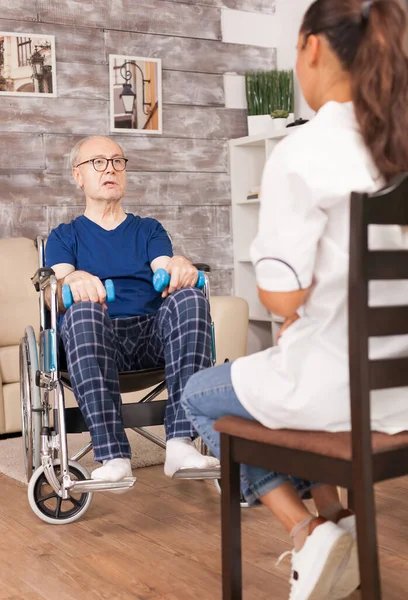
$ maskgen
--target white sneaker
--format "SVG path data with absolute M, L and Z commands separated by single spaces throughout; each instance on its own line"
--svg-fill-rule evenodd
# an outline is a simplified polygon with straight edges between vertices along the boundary
M 291 589 L 289 600 L 327 600 L 340 566 L 349 553 L 352 542 L 351 534 L 329 521 L 316 527 L 311 535 L 309 535 L 302 549 L 298 552 L 292 551 L 292 564 Z
M 342 529 L 351 535 L 353 542 L 349 553 L 340 567 L 337 579 L 334 581 L 332 589 L 329 596 L 329 600 L 337 600 L 341 598 L 346 598 L 356 590 L 360 584 L 360 577 L 357 542 L 356 519 L 354 515 L 352 515 L 338 521 L 337 525 Z

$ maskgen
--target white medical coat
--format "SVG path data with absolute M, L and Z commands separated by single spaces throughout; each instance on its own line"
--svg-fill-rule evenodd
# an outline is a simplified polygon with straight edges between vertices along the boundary
M 350 192 L 374 192 L 384 185 L 360 134 L 352 103 L 329 102 L 320 110 L 315 118 L 279 143 L 269 158 L 265 167 L 261 189 L 261 204 L 258 234 L 251 247 L 251 258 L 255 266 L 258 286 L 264 290 L 286 292 L 313 287 L 301 312 L 301 318 L 284 332 L 277 347 L 236 360 L 232 366 L 232 382 L 238 398 L 251 415 L 267 427 L 335 431 L 347 431 L 351 429 L 348 351 L 348 288 Z M 371 396 L 373 429 L 392 434 L 408 429 L 408 388 L 374 391 Z M 376 282 L 370 284 L 370 305 L 408 304 L 408 282 Z M 403 228 L 397 226 L 377 227 L 370 229 L 370 248 L 375 249 L 407 249 L 408 235 Z M 370 340 L 370 357 L 374 359 L 408 355 L 408 336 L 395 336 Z

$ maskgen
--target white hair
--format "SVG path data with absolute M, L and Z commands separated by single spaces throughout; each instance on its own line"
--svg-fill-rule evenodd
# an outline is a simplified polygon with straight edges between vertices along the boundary
M 72 168 L 78 164 L 80 152 L 83 145 L 88 141 L 95 138 L 102 137 L 106 136 L 89 136 L 78 141 L 70 151 L 69 160 L 70 164 Z M 116 142 L 115 142 L 120 148 L 123 155 L 125 155 L 122 147 Z M 111 138 L 106 138 L 109 139 Z

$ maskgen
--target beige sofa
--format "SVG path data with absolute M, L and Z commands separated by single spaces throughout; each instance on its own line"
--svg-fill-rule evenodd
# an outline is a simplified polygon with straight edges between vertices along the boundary
M 37 332 L 39 328 L 39 318 L 38 295 L 33 286 L 30 279 L 38 268 L 37 252 L 33 241 L 26 238 L 8 238 L 0 240 L 0 414 L 0 435 L 21 431 L 19 377 L 19 342 L 27 325 L 32 325 Z M 245 354 L 248 326 L 248 305 L 244 300 L 234 297 L 220 297 L 212 296 L 211 301 L 211 311 L 215 325 L 217 357 L 217 363 L 221 364 L 227 359 L 232 360 Z M 142 393 L 123 395 L 123 402 L 134 402 L 141 397 Z M 67 406 L 75 406 L 75 400 L 71 393 L 67 393 L 66 398 Z

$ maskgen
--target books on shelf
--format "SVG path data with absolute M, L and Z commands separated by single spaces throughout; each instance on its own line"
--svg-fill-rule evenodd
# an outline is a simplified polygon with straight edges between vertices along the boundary
M 250 189 L 247 195 L 246 199 L 249 200 L 259 200 L 260 188 L 261 187 L 257 186 Z

